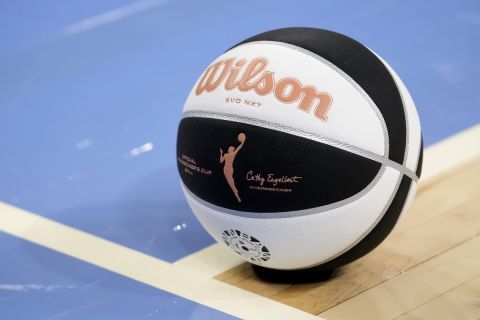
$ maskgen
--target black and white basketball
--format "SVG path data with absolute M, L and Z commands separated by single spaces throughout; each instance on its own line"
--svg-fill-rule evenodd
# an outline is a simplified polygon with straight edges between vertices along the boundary
M 413 200 L 422 164 L 422 138 L 417 112 L 407 88 L 389 65 L 370 49 L 349 37 L 331 31 L 308 28 L 286 28 L 263 33 L 250 38 L 231 48 L 209 65 L 194 86 L 186 102 L 178 131 L 177 152 L 178 167 L 186 199 L 203 226 L 215 239 L 252 263 L 269 268 L 287 270 L 311 268 L 331 269 L 348 263 L 368 253 L 384 240 Z

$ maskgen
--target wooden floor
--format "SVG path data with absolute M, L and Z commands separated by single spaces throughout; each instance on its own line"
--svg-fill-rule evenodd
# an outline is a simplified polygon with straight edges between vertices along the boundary
M 260 281 L 253 273 L 250 266 L 245 263 L 215 277 L 222 281 L 330 320 L 337 319 L 395 319 L 399 320 L 412 319 L 435 319 L 476 320 L 480 319 L 480 157 L 470 162 L 425 183 L 421 183 L 413 206 L 394 232 L 375 250 L 363 258 L 341 269 L 336 277 L 326 282 L 296 285 L 273 284 Z

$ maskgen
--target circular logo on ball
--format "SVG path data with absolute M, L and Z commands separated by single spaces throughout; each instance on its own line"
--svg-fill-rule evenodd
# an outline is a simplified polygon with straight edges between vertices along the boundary
M 259 264 L 266 261 L 270 259 L 270 253 L 267 247 L 262 244 L 259 240 L 252 236 L 238 230 L 231 229 L 223 231 L 222 237 L 226 245 L 230 247 L 233 251 L 254 263 Z

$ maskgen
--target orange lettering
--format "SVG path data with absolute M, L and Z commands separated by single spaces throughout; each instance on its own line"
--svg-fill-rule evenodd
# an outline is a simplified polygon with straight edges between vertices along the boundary
M 325 92 L 318 92 L 316 87 L 309 85 L 305 86 L 297 79 L 289 77 L 280 79 L 276 82 L 274 72 L 267 71 L 268 59 L 260 57 L 252 60 L 246 65 L 247 61 L 244 59 L 240 59 L 235 62 L 235 58 L 226 59 L 217 62 L 208 67 L 202 76 L 195 90 L 195 94 L 199 95 L 205 92 L 210 92 L 215 90 L 225 81 L 224 87 L 227 91 L 236 88 L 243 92 L 253 91 L 262 96 L 273 92 L 274 96 L 281 102 L 289 104 L 299 100 L 298 109 L 308 113 L 314 108 L 314 116 L 323 121 L 327 121 L 327 114 L 333 101 L 331 95 Z M 245 71 L 241 72 L 246 64 Z
M 226 60 L 220 61 L 212 65 L 206 70 L 199 83 L 196 89 L 196 95 L 199 95 L 205 91 L 210 92 L 216 89 L 220 85 L 227 75 L 230 69 L 230 67 L 234 60 L 234 58 Z M 223 65 L 223 69 L 217 79 L 214 77 L 217 76 L 218 71 Z
M 231 90 L 238 86 L 239 82 L 239 81 L 235 80 L 239 72 L 243 66 L 246 62 L 246 60 L 244 59 L 240 59 L 240 60 L 236 62 L 234 67 L 230 70 L 230 73 L 225 84 L 225 89 L 227 90 Z
M 297 80 L 292 78 L 285 78 L 280 80 L 276 86 L 274 92 L 277 99 L 285 103 L 291 103 L 295 101 L 299 98 L 302 91 L 302 87 L 301 83 Z
M 305 86 L 301 89 L 304 95 L 298 107 L 301 111 L 309 112 L 316 100 L 318 101 L 315 109 L 314 115 L 321 120 L 326 121 L 327 119 L 327 113 L 329 109 L 332 102 L 332 98 L 328 93 L 322 92 L 317 92 L 316 88 L 312 86 Z

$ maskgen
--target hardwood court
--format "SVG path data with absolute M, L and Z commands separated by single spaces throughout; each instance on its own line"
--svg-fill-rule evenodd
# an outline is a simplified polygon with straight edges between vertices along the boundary
M 245 263 L 216 276 L 217 279 L 329 320 L 334 319 L 397 319 L 449 319 L 476 320 L 480 319 L 480 157 L 433 178 L 424 183 L 420 183 L 417 195 L 411 209 L 388 238 L 372 252 L 363 258 L 341 269 L 336 276 L 329 281 L 309 284 L 292 285 L 267 283 L 258 279 L 253 273 L 249 264 Z

